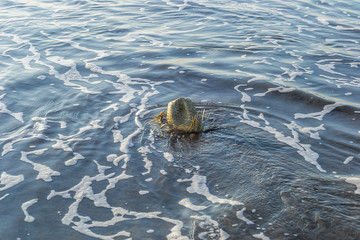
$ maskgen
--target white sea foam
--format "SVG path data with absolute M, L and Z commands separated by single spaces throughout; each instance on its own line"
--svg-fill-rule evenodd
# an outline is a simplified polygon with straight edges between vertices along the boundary
M 268 79 L 268 78 L 262 75 L 252 74 L 253 77 L 246 82 L 250 83 L 256 81 L 263 81 L 267 79 Z
M 138 129 L 137 130 L 133 132 L 133 133 L 129 135 L 121 141 L 120 147 L 120 151 L 126 154 L 129 153 L 129 148 L 130 148 L 134 145 L 132 141 L 133 137 L 134 137 L 140 133 L 141 131 L 142 130 Z
M 12 175 L 5 172 L 2 172 L 1 176 L 0 177 L 0 185 L 5 185 L 1 187 L 0 186 L 0 191 L 4 191 L 5 190 L 13 187 L 23 181 L 24 181 L 24 175 Z
M 359 68 L 360 62 L 352 62 L 351 64 L 350 62 L 350 67 L 355 68 Z
M 304 61 L 303 58 L 303 56 L 296 54 L 298 51 L 299 50 L 294 50 L 290 51 L 286 51 L 287 54 L 289 54 L 294 57 L 297 57 L 298 60 L 303 61 Z
M 60 196 L 64 198 L 69 198 L 73 199 L 73 203 L 69 207 L 67 212 L 62 219 L 62 223 L 66 225 L 72 225 L 73 228 L 78 231 L 89 236 L 101 239 L 112 239 L 118 236 L 130 237 L 132 233 L 125 231 L 120 231 L 112 235 L 101 235 L 94 232 L 91 230 L 100 227 L 108 227 L 113 226 L 117 223 L 131 219 L 131 221 L 138 219 L 158 219 L 169 223 L 174 224 L 169 235 L 167 235 L 167 239 L 171 239 L 188 240 L 188 238 L 182 235 L 181 231 L 183 224 L 181 221 L 160 216 L 162 212 L 138 212 L 127 210 L 121 207 L 113 207 L 109 205 L 106 194 L 108 190 L 113 189 L 118 181 L 130 178 L 131 177 L 124 172 L 116 176 L 115 173 L 112 173 L 105 175 L 105 171 L 111 167 L 101 165 L 94 161 L 97 165 L 98 169 L 98 174 L 92 177 L 88 176 L 84 176 L 78 184 L 67 190 L 59 192 L 52 190 L 47 198 L 49 200 L 56 196 Z M 94 221 L 89 217 L 80 215 L 78 209 L 80 204 L 84 198 L 86 198 L 93 202 L 96 207 L 102 207 L 110 209 L 113 214 L 111 219 L 103 221 Z M 109 184 L 105 188 L 104 190 L 98 193 L 94 193 L 92 186 L 93 181 L 97 181 L 107 180 Z M 148 194 L 147 190 L 140 190 L 138 194 Z M 74 194 L 70 194 L 70 192 L 74 192 Z
M 295 90 L 295 88 L 277 87 L 273 88 L 269 88 L 265 93 L 257 93 L 253 95 L 255 96 L 262 97 L 269 93 L 277 91 L 281 93 L 286 93 L 291 92 Z
M 66 161 L 65 160 L 65 165 L 68 166 L 75 165 L 78 161 L 79 160 L 85 159 L 85 157 L 84 157 L 79 153 L 73 152 L 74 156 L 74 157 Z
M 348 176 L 340 175 L 336 175 L 336 177 L 338 177 L 342 179 L 345 179 L 345 181 L 356 186 L 357 188 L 354 193 L 356 194 L 360 194 L 360 176 Z
M 10 195 L 9 193 L 5 194 L 4 196 L 0 197 L 0 201 L 1 201 Z
M 353 156 L 348 156 L 350 157 L 347 157 L 343 163 L 343 164 L 347 164 L 351 162 L 354 158 Z
M 251 98 L 247 93 L 243 92 L 240 90 L 239 89 L 239 88 L 244 85 L 240 84 L 234 87 L 234 89 L 240 93 L 242 94 L 242 96 L 241 101 L 244 102 L 251 102 Z
M 112 130 L 113 135 L 114 143 L 121 142 L 123 139 L 123 135 L 121 134 L 121 130 Z
M 122 111 L 125 106 L 129 105 L 132 107 L 131 113 L 124 116 L 114 117 L 115 126 L 113 132 L 114 143 L 121 143 L 120 149 L 124 150 L 126 154 L 119 153 L 119 151 L 115 151 L 114 155 L 112 149 L 106 159 L 109 162 L 105 164 L 118 166 L 118 164 L 127 162 L 134 151 L 128 151 L 134 142 L 138 152 L 135 151 L 134 164 L 144 164 L 145 169 L 150 172 L 152 165 L 149 159 L 151 159 L 151 151 L 156 151 L 155 147 L 150 144 L 143 145 L 143 139 L 139 140 L 144 149 L 139 149 L 139 144 L 136 144 L 138 139 L 134 137 L 143 132 L 145 137 L 148 129 L 145 129 L 140 125 L 136 124 L 143 121 L 138 120 L 146 113 L 146 111 L 140 111 L 148 107 L 147 100 L 151 94 L 157 94 L 156 85 L 149 84 L 148 82 L 133 79 L 126 75 L 121 75 L 120 71 L 105 71 L 100 67 L 105 65 L 97 60 L 109 55 L 109 52 L 101 50 L 89 49 L 85 45 L 92 45 L 99 49 L 99 45 L 96 45 L 96 40 L 111 40 L 120 44 L 124 44 L 122 41 L 139 41 L 134 43 L 129 43 L 127 47 L 131 48 L 131 44 L 143 44 L 145 42 L 145 45 L 139 45 L 148 47 L 154 45 L 162 47 L 166 44 L 160 41 L 162 38 L 157 36 L 166 36 L 171 34 L 175 36 L 176 34 L 195 32 L 211 24 L 211 26 L 221 26 L 216 24 L 228 24 L 222 20 L 220 15 L 213 15 L 217 17 L 206 17 L 202 19 L 200 18 L 195 21 L 195 24 L 203 25 L 197 28 L 191 27 L 188 30 L 186 26 L 167 24 L 162 27 L 160 25 L 158 29 L 164 33 L 158 33 L 159 30 L 155 30 L 151 35 L 143 29 L 139 31 L 133 31 L 122 39 L 109 37 L 109 38 L 101 33 L 95 37 L 95 42 L 80 42 L 79 43 L 69 39 L 77 39 L 72 36 L 74 33 L 70 33 L 61 37 L 65 39 L 60 39 L 55 37 L 57 35 L 52 33 L 47 35 L 44 31 L 41 31 L 43 35 L 48 37 L 49 46 L 54 46 L 50 49 L 42 49 L 41 52 L 45 52 L 47 59 L 43 58 L 46 64 L 40 61 L 40 51 L 38 53 L 28 40 L 23 40 L 18 37 L 14 37 L 14 41 L 17 42 L 17 48 L 6 52 L 3 54 L 13 55 L 14 50 L 19 51 L 21 46 L 25 51 L 30 47 L 27 58 L 18 59 L 13 56 L 11 56 L 13 60 L 23 65 L 26 69 L 34 69 L 36 63 L 49 68 L 49 72 L 52 76 L 46 77 L 46 82 L 49 81 L 56 83 L 52 77 L 58 77 L 64 83 L 64 85 L 72 88 L 71 91 L 76 90 L 82 91 L 82 96 L 87 95 L 83 93 L 101 93 L 89 80 L 89 77 L 81 76 L 82 63 L 78 64 L 78 61 L 84 61 L 89 71 L 102 74 L 99 79 L 104 77 L 108 78 L 108 76 L 118 76 L 119 89 L 115 87 L 114 92 L 111 93 L 122 94 L 119 97 L 119 102 L 113 103 L 106 102 L 111 105 L 102 105 L 101 108 L 97 110 L 99 115 L 99 110 L 102 113 L 106 111 L 106 114 L 110 114 L 110 110 L 116 111 L 121 107 Z M 98 165 L 99 168 L 99 174 L 93 177 L 85 176 L 82 186 L 77 189 L 67 190 L 63 194 L 57 194 L 56 190 L 51 193 L 59 197 L 69 198 L 64 202 L 73 201 L 75 204 L 72 204 L 68 210 L 70 221 L 67 222 L 69 227 L 89 236 L 100 239 L 115 239 L 117 236 L 132 239 L 130 231 L 118 229 L 123 224 L 116 224 L 123 221 L 130 221 L 132 225 L 137 219 L 147 218 L 149 219 L 156 219 L 156 223 L 161 220 L 167 223 L 163 225 L 168 226 L 171 223 L 175 226 L 171 228 L 171 233 L 167 236 L 168 239 L 187 239 L 188 238 L 181 235 L 183 224 L 181 221 L 163 217 L 167 212 L 134 212 L 120 207 L 110 207 L 107 205 L 107 191 L 116 184 L 121 169 L 118 168 L 110 169 L 110 167 Z M 47 129 L 46 133 L 57 133 L 59 129 L 53 129 L 49 123 L 51 121 L 47 119 L 46 121 L 39 120 L 35 123 L 33 129 L 19 138 L 10 137 L 3 144 L 3 155 L 11 151 L 26 150 L 26 147 L 37 149 L 37 144 L 42 144 L 43 142 L 31 138 L 37 138 L 55 143 L 52 148 L 72 152 L 72 148 L 76 149 L 79 141 L 89 140 L 90 138 L 85 138 L 83 136 L 85 132 L 67 136 L 60 135 L 59 139 L 51 139 L 40 134 Z M 86 198 L 87 202 L 89 200 L 97 203 L 94 205 L 106 207 L 115 215 L 109 221 L 101 221 L 93 219 L 87 216 L 86 212 L 82 217 L 79 210 L 79 205 L 76 205 Z M 322 124 L 316 127 L 303 127 L 294 122 L 287 124 L 288 129 L 291 131 L 289 138 L 292 138 L 294 142 L 289 144 L 294 144 L 295 147 L 303 147 L 304 151 L 309 150 L 310 154 L 312 150 L 310 145 L 302 146 L 297 133 L 310 134 L 310 137 L 315 139 L 320 139 L 319 132 L 324 128 Z M 204 227 L 205 232 L 198 232 L 200 239 L 210 239 L 215 235 L 210 235 L 208 238 L 205 234 L 216 234 L 219 230 L 222 236 L 216 239 L 225 239 L 229 237 L 226 233 L 218 229 L 219 224 L 209 216 L 196 216 L 193 219 L 202 221 L 201 226 Z M 270 127 L 270 122 L 274 120 L 267 121 L 262 113 L 257 117 L 263 121 L 258 122 L 252 121 L 244 110 L 243 120 L 248 121 L 248 124 L 255 127 L 263 128 L 263 130 L 270 132 L 278 138 L 283 138 L 283 140 L 288 140 L 286 136 L 287 131 L 282 132 L 278 129 L 263 127 L 264 123 L 266 126 Z M 187 180 L 192 183 L 190 189 L 196 189 L 193 187 L 199 185 L 195 191 L 199 191 L 200 195 L 211 198 L 210 204 L 221 198 L 212 195 L 206 186 L 206 177 L 203 185 L 202 183 L 193 183 L 197 181 L 201 182 L 200 178 Z M 174 9 L 182 10 L 187 7 L 190 1 L 187 0 L 164 0 L 168 6 L 165 6 L 167 10 L 171 10 L 167 13 L 171 14 Z M 243 10 L 251 10 L 253 12 L 263 11 L 257 4 L 240 4 L 233 0 L 224 8 L 233 10 L 235 5 L 236 7 L 241 6 Z M 54 56 L 59 51 L 58 47 L 66 46 L 67 49 L 69 44 L 74 48 L 72 50 L 74 53 L 81 53 L 79 55 L 70 56 L 70 58 Z M 247 75 L 250 80 L 247 82 L 267 80 L 270 78 L 266 76 L 247 74 L 252 71 L 243 66 L 240 66 L 243 71 L 238 75 Z M 279 81 L 294 80 L 296 77 L 304 73 L 301 71 L 294 70 L 289 68 L 282 68 L 285 71 L 283 75 L 289 74 L 289 78 L 279 77 Z M 191 198 L 185 198 L 178 203 L 183 206 L 195 211 L 201 211 L 205 206 L 195 205 L 190 201 Z M 262 40 L 269 41 L 263 44 L 269 44 L 267 46 L 276 47 L 281 45 L 283 48 L 278 48 L 278 50 L 283 52 L 286 46 L 281 44 L 284 41 L 270 38 L 262 38 Z M 103 193 L 95 194 L 92 188 L 97 181 L 105 180 L 102 182 L 109 183 Z M 74 157 L 67 161 L 68 158 L 62 160 L 65 161 L 65 165 L 70 166 L 76 163 L 78 160 L 83 159 L 82 154 L 73 152 Z M 201 7 L 219 6 L 221 3 L 213 3 L 206 0 L 195 1 Z M 243 103 L 251 102 L 251 98 L 248 93 L 242 92 L 239 84 L 237 90 L 243 95 L 240 97 Z M 57 5 L 53 12 L 57 16 L 63 10 L 70 10 L 70 7 Z M 250 34 L 249 36 L 244 36 L 245 41 L 251 41 L 261 38 L 262 36 Z M 61 16 L 55 19 L 54 26 L 58 26 L 66 29 L 66 24 L 63 26 Z M 86 31 L 91 31 L 88 25 L 86 28 L 80 27 L 80 24 L 75 24 L 75 26 L 82 33 Z M 268 9 L 271 14 L 284 15 L 280 9 Z M 41 162 L 42 155 L 35 158 L 35 156 L 28 156 L 33 162 Z M 233 49 L 231 51 L 237 51 L 244 48 L 237 44 L 229 47 Z M 273 62 L 268 59 L 264 59 L 262 61 L 256 61 L 254 63 L 271 64 Z M 252 235 L 261 239 L 268 239 L 263 233 Z M 269 36 L 270 34 L 275 36 L 279 33 L 275 31 L 264 32 L 264 34 Z M 96 231 L 95 229 L 109 227 L 109 232 Z M 299 61 L 302 61 L 302 57 L 295 54 L 295 50 L 289 55 L 297 57 Z M 329 24 L 327 19 L 323 20 L 321 17 L 317 18 L 320 23 Z M 137 129 L 129 134 L 129 130 L 135 122 Z M 170 162 L 174 160 L 174 156 L 169 157 L 164 154 L 164 158 Z M 89 14 L 91 21 L 96 21 L 96 15 Z M 35 4 L 30 1 L 21 1 L 26 3 L 23 4 L 35 6 Z M 120 20 L 131 20 L 128 16 L 120 16 Z M 195 171 L 193 169 L 187 169 L 185 172 L 188 175 Z M 66 128 L 66 122 L 59 122 L 61 128 Z M 103 84 L 99 87 L 105 87 L 104 89 L 108 89 L 107 83 L 103 81 Z M 154 144 L 154 136 L 149 136 L 148 140 Z M 110 228 L 115 225 L 118 232 L 112 232 Z M 96 55 L 93 59 L 84 59 L 93 54 L 94 52 Z M 148 15 L 143 14 L 139 19 L 146 20 Z M 15 17 L 9 21 L 18 21 L 24 19 Z M 298 28 L 301 31 L 301 27 L 304 29 L 313 30 L 305 25 Z M 115 69 L 116 66 L 106 66 L 104 69 Z M 116 30 L 119 34 L 116 35 L 123 35 L 116 27 L 109 31 Z M 79 21 L 85 26 L 86 24 L 93 23 L 87 21 Z M 254 58 L 250 53 L 248 59 L 250 63 Z M 131 26 L 131 21 L 122 27 L 127 28 Z M 245 208 L 237 212 L 237 215 L 243 214 Z M 243 61 L 247 54 L 240 55 L 239 57 Z M 304 16 L 303 23 L 308 23 L 307 16 Z M 145 181 L 148 182 L 152 181 L 150 174 Z M 145 228 L 149 234 L 154 231 L 152 229 Z M 111 55 L 119 56 L 120 54 L 111 51 Z M 112 170 L 106 172 L 113 172 L 105 175 L 104 169 Z M 148 191 L 136 189 L 140 194 Z M 237 29 L 246 29 L 248 26 L 240 26 Z M 70 128 L 67 131 L 61 132 L 62 134 L 69 134 Z M 180 49 L 180 45 L 174 45 L 174 49 Z M 32 20 L 28 21 L 25 26 L 30 26 Z M 141 154 L 144 157 L 139 161 L 138 155 Z M 69 55 L 65 52 L 59 53 L 64 56 Z M 148 9 L 141 8 L 140 11 L 148 11 Z M 290 57 L 290 61 L 296 61 L 296 59 Z M 351 160 L 348 158 L 345 160 L 348 164 Z M 116 47 L 105 45 L 105 48 Z M 353 64 L 351 67 L 357 67 L 358 64 Z M 108 130 L 108 122 L 104 124 Z M 181 71 L 182 73 L 189 72 L 189 70 Z M 136 119 L 133 113 L 137 111 Z M 6 157 L 16 156 L 16 153 Z M 150 104 L 157 104 L 152 100 Z M 189 223 L 186 222 L 186 228 L 188 228 Z M 255 48 L 261 45 L 252 45 Z M 24 144 L 15 144 L 22 141 Z M 67 156 L 71 156 L 70 153 L 65 153 Z M 277 46 L 270 46 L 270 44 L 276 44 Z M 121 189 L 126 195 L 126 190 Z M 27 145 L 27 139 L 31 145 Z M 188 229 L 185 229 L 184 232 L 189 232 Z M 46 7 L 51 5 L 45 3 Z M 202 52 L 209 52 L 206 49 Z M 117 69 L 124 69 L 123 66 Z M 54 112 L 49 115 L 54 116 Z M 31 152 L 26 152 L 26 156 Z M 323 65 L 320 60 L 318 63 Z M 124 174 L 128 169 L 125 168 Z M 350 63 L 344 63 L 349 66 Z M 57 64 L 63 64 L 59 67 Z M 45 76 L 38 79 L 44 79 Z M 8 105 L 11 111 L 11 105 Z M 166 174 L 165 170 L 161 171 Z M 8 23 L 9 19 L 5 20 Z M 79 45 L 84 43 L 84 46 Z M 136 56 L 133 56 L 134 61 Z M 246 87 L 246 84 L 241 85 Z M 150 196 L 143 197 L 144 199 Z M 321 0 L 323 4 L 325 1 Z M 275 64 L 277 62 L 273 59 Z M 128 72 L 129 69 L 124 70 Z M 142 98 L 139 105 L 140 98 Z M 72 168 L 76 169 L 78 166 Z M 4 197 L 0 198 L 1 201 Z M 205 21 L 206 19 L 211 21 Z M 308 36 L 310 38 L 314 36 Z M 143 53 L 144 57 L 146 53 Z M 179 67 L 175 67 L 177 70 Z M 76 105 L 82 105 L 81 103 Z M 313 155 L 316 158 L 316 154 Z M 142 196 L 136 196 L 142 198 Z M 120 93 L 121 90 L 124 92 Z
M 13 39 L 11 40 L 20 46 L 22 45 L 26 45 L 30 48 L 28 50 L 31 54 L 32 55 L 28 54 L 24 57 L 22 58 L 18 58 L 6 53 L 12 50 L 17 50 L 17 47 L 11 48 L 9 48 L 2 53 L 5 57 L 6 56 L 10 57 L 13 61 L 21 63 L 25 69 L 31 70 L 32 69 L 37 69 L 32 67 L 31 67 L 30 63 L 33 61 L 36 63 L 40 64 L 40 55 L 39 53 L 32 44 L 29 40 L 25 40 L 19 37 L 18 35 L 14 34 L 9 34 L 2 32 L 1 31 L 0 35 Z
M 176 70 L 180 67 L 178 66 L 171 66 L 169 67 L 168 68 L 168 69 L 172 70 Z
M 246 207 L 245 207 L 239 211 L 236 212 L 236 214 L 237 218 L 245 222 L 249 225 L 253 224 L 255 223 L 244 216 L 244 212 L 246 209 Z
M 131 112 L 123 116 L 118 116 L 114 117 L 114 121 L 115 123 L 119 123 L 121 124 L 127 122 L 131 116 L 136 110 L 137 109 L 133 108 L 129 111 Z
M 251 235 L 255 238 L 263 240 L 270 240 L 270 238 L 266 236 L 265 236 L 263 232 L 262 232 L 258 234 L 255 234 Z
M 147 156 L 147 155 L 152 152 L 151 151 L 149 147 L 150 146 L 143 146 L 139 148 L 138 151 L 142 155 L 144 163 L 145 163 L 144 167 L 147 171 L 142 173 L 142 175 L 149 174 L 151 172 L 151 168 L 153 164 L 152 161 L 149 160 Z
M 352 184 L 356 185 L 357 188 L 354 193 L 356 194 L 360 194 L 360 177 L 356 177 L 354 176 L 352 177 L 346 177 L 346 181 Z
M 339 106 L 343 106 L 343 104 L 341 103 L 335 103 L 333 104 L 325 105 L 322 111 L 313 113 L 305 114 L 299 113 L 295 113 L 294 116 L 295 119 L 306 118 L 313 118 L 321 121 L 325 115 L 329 113 Z
M 326 17 L 319 16 L 318 18 L 317 16 L 317 20 L 322 24 L 325 25 L 329 25 L 328 19 L 324 18 Z
M 47 123 L 56 123 L 60 124 L 60 128 L 66 128 L 66 122 L 62 121 L 50 120 L 45 117 L 33 117 L 32 120 L 37 122 L 34 124 L 33 129 L 40 132 L 48 128 L 49 126 L 48 127 Z
M 315 64 L 318 68 L 324 71 L 329 73 L 338 75 L 342 76 L 346 76 L 347 75 L 339 72 L 337 72 L 332 69 L 335 69 L 335 64 L 336 63 L 332 62 L 327 64 L 323 64 L 315 63 Z
M 55 140 L 55 144 L 52 145 L 52 148 L 55 149 L 62 149 L 64 151 L 71 152 L 72 150 L 72 148 L 70 148 L 69 143 L 70 141 L 59 140 L 55 139 L 54 142 Z
M 180 11 L 184 9 L 184 8 L 188 6 L 188 0 L 183 0 L 183 3 L 182 4 L 174 3 L 173 1 L 169 0 L 161 0 L 164 2 L 168 5 L 173 7 L 177 7 L 178 9 L 178 11 Z
M 272 63 L 271 63 L 265 59 L 262 60 L 254 61 L 253 64 L 263 64 L 272 65 Z
M 199 211 L 204 210 L 208 207 L 206 206 L 202 206 L 196 205 L 191 202 L 189 198 L 185 198 L 181 200 L 180 199 L 179 204 L 185 207 L 194 211 Z
M 167 152 L 164 152 L 163 155 L 165 159 L 169 162 L 173 162 L 174 161 L 174 157 L 171 153 Z
M 141 115 L 145 108 L 145 104 L 147 100 L 147 99 L 146 95 L 143 99 L 142 97 L 142 105 L 138 106 L 139 111 L 137 111 L 135 117 L 134 122 L 138 128 L 130 134 L 125 138 L 123 138 L 120 144 L 120 151 L 127 154 L 129 152 L 129 148 L 130 148 L 134 145 L 132 141 L 132 139 L 143 131 L 144 127 L 140 121 L 139 120 L 139 116 Z
M 34 121 L 38 121 L 36 122 L 35 122 L 33 127 L 34 131 L 39 132 L 41 132 L 47 129 L 48 128 L 47 123 L 47 122 L 46 118 L 38 117 L 33 117 L 32 120 Z
M 9 142 L 5 144 L 4 144 L 3 148 L 2 155 L 3 156 L 10 152 L 16 150 L 13 148 L 13 144 L 16 142 L 14 141 L 10 142 Z
M 109 154 L 107 157 L 107 161 L 110 162 L 111 162 L 116 166 L 118 166 L 118 163 L 124 160 L 125 163 L 125 165 L 128 159 L 127 155 L 124 154 L 124 155 L 119 156 L 115 154 Z
M 93 82 L 89 81 L 88 77 L 83 77 L 77 69 L 77 67 L 74 61 L 72 60 L 62 58 L 64 57 L 56 56 L 48 56 L 47 59 L 48 60 L 60 65 L 65 66 L 70 68 L 68 71 L 62 74 L 57 71 L 54 66 L 47 64 L 46 65 L 50 70 L 49 69 L 49 74 L 55 76 L 55 77 L 63 82 L 65 86 L 68 86 L 81 91 L 87 94 L 97 94 L 102 93 L 99 91 L 93 91 L 82 85 L 74 82 L 74 81 L 78 82 L 80 81 L 85 82 L 88 84 L 96 84 L 99 82 Z
M 238 201 L 228 199 L 220 198 L 210 193 L 210 192 L 206 184 L 207 180 L 206 176 L 203 176 L 195 174 L 191 179 L 177 180 L 180 181 L 191 181 L 191 186 L 188 187 L 187 190 L 189 193 L 198 194 L 204 196 L 209 201 L 213 203 L 217 203 L 235 205 L 242 205 L 244 204 Z
M 97 84 L 100 82 L 91 82 L 87 79 L 94 76 L 89 76 L 88 78 L 81 76 L 76 68 L 76 64 L 73 60 L 65 59 L 59 56 L 50 56 L 51 52 L 47 50 L 47 60 L 48 60 L 57 64 L 65 66 L 71 68 L 63 74 L 61 74 L 57 71 L 56 71 L 55 67 L 51 65 L 40 60 L 40 54 L 32 44 L 29 40 L 24 40 L 16 35 L 0 33 L 8 37 L 12 37 L 12 40 L 18 44 L 25 44 L 29 46 L 29 50 L 32 55 L 28 55 L 21 59 L 19 59 L 5 53 L 7 56 L 11 57 L 14 61 L 21 62 L 25 69 L 36 69 L 31 67 L 30 63 L 34 62 L 40 65 L 45 66 L 49 68 L 49 74 L 54 76 L 58 79 L 64 82 L 64 86 L 69 86 L 88 94 L 99 94 L 99 91 L 94 91 L 90 90 L 86 87 L 71 81 L 78 81 L 82 81 L 91 84 Z M 61 40 L 62 42 L 66 42 L 71 44 L 76 47 L 81 48 L 79 45 L 68 40 Z M 40 32 L 44 35 L 55 40 L 56 39 L 51 37 L 43 31 Z M 85 48 L 87 50 L 91 50 L 86 48 Z M 7 49 L 8 51 L 12 49 Z
M 21 156 L 20 160 L 28 163 L 34 166 L 34 170 L 38 172 L 38 177 L 37 175 L 36 179 L 41 179 L 47 182 L 48 182 L 52 181 L 52 177 L 55 176 L 60 176 L 60 172 L 52 170 L 51 168 L 45 165 L 35 162 L 31 161 L 28 159 L 28 155 L 42 155 L 45 151 L 49 150 L 47 148 L 45 149 L 36 150 L 29 152 L 27 152 L 21 151 Z
M 263 114 L 264 113 L 260 113 L 258 117 L 259 117 L 259 119 L 263 120 L 266 125 L 270 125 L 270 124 L 265 118 Z
M 247 114 L 246 108 L 242 104 L 243 112 L 243 116 L 239 116 L 241 122 L 245 123 L 249 125 L 263 130 L 269 133 L 274 135 L 277 140 L 288 145 L 297 150 L 298 154 L 299 154 L 308 162 L 316 166 L 319 171 L 326 172 L 318 163 L 317 161 L 319 154 L 313 151 L 310 144 L 304 144 L 300 143 L 299 137 L 295 127 L 298 127 L 294 124 L 284 124 L 291 130 L 292 136 L 286 136 L 282 133 L 276 129 L 270 126 L 261 126 L 261 124 L 253 120 L 251 120 Z
M 24 221 L 28 222 L 32 222 L 36 219 L 32 216 L 30 215 L 29 214 L 27 210 L 27 209 L 39 201 L 38 200 L 36 197 L 35 199 L 33 199 L 23 203 L 21 207 L 25 216 L 25 217 Z
M 3 113 L 8 114 L 13 117 L 17 120 L 21 122 L 22 123 L 24 123 L 23 117 L 22 119 L 23 114 L 22 112 L 16 113 L 13 112 L 7 109 L 6 105 L 2 102 L 0 102 L 0 113 Z M 4 98 L 6 94 L 5 92 L 4 94 L 0 95 L 0 100 Z
M 290 124 L 284 124 L 290 129 L 296 129 L 301 132 L 307 134 L 309 134 L 310 137 L 314 139 L 320 139 L 319 133 L 320 129 L 322 131 L 327 129 L 324 128 L 324 124 L 322 124 L 316 127 L 302 127 L 293 121 L 292 120 Z
M 149 191 L 147 190 L 140 190 L 139 193 L 140 195 L 144 195 L 149 193 Z
M 2 154 L 1 156 L 5 156 L 8 153 L 15 150 L 13 147 L 14 144 L 18 142 L 25 141 L 34 138 L 44 138 L 41 134 L 37 133 L 34 129 L 32 130 L 31 130 L 26 129 L 10 135 L 9 137 L 0 139 L 0 141 L 4 141 L 2 142 L 8 141 L 10 141 L 5 144 L 4 143 Z
M 85 126 L 86 127 L 81 127 L 78 132 L 72 135 L 66 136 L 59 134 L 59 138 L 62 139 L 71 139 L 80 135 L 84 133 L 85 132 L 92 130 L 101 129 L 105 127 L 99 125 L 99 122 L 101 122 L 101 120 L 94 120 L 90 122 L 89 125 Z
M 116 103 L 112 103 L 114 104 L 111 104 L 107 107 L 100 110 L 100 112 L 104 112 L 110 109 L 113 109 L 113 111 L 117 111 L 118 109 L 118 105 L 120 104 Z

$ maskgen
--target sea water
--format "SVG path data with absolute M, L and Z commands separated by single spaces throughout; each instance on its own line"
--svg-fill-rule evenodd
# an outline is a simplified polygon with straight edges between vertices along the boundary
M 0 239 L 264 239 L 360 239 L 360 5 L 358 1 L 312 0 L 219 1 L 193 0 L 106 1 L 102 0 L 1 0 L 0 8 Z M 179 97 L 192 98 L 200 112 L 205 110 L 209 130 L 195 137 L 169 134 L 152 120 L 165 109 L 168 102 Z

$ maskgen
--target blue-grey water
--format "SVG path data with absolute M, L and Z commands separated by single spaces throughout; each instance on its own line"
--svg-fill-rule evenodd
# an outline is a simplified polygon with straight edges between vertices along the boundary
M 356 0 L 341 1 L 331 0 L 223 0 L 151 0 L 147 1 L 67 0 L 1 0 L 0 8 L 0 240 L 85 239 L 171 239 L 263 239 L 360 239 L 360 3 Z M 165 109 L 168 102 L 179 97 L 187 97 L 193 100 L 200 112 L 205 109 L 211 130 L 194 137 L 168 134 L 153 122 L 154 117 Z

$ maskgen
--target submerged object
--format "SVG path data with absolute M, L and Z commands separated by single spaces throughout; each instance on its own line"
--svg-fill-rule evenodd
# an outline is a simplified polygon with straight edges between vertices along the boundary
M 164 119 L 165 111 L 164 111 L 157 116 L 157 119 L 159 123 L 163 124 L 163 126 L 167 126 L 168 130 L 176 130 L 181 132 L 192 133 L 197 133 L 203 131 L 203 117 L 200 117 L 193 103 L 190 99 L 181 97 L 172 101 L 168 103 L 167 107 L 166 116 L 166 120 Z

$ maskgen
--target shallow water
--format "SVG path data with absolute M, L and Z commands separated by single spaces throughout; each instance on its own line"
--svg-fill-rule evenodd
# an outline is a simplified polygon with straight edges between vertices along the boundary
M 294 239 L 360 239 L 360 123 L 360 47 L 360 4 L 355 1 L 340 2 L 334 1 L 206 1 L 111 1 L 89 0 L 80 1 L 6 0 L 0 3 L 0 217 L 0 239 Z M 153 118 L 166 108 L 166 103 L 178 97 L 192 98 L 200 112 L 203 108 L 209 115 L 210 130 L 195 137 L 167 134 L 153 122 Z

